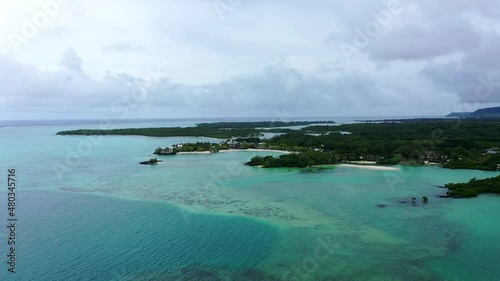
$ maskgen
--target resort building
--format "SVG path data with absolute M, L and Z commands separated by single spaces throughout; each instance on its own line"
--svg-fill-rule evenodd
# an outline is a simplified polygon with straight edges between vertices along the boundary
M 176 152 L 173 147 L 158 147 L 154 153 L 154 154 L 161 155 L 172 155 L 176 154 Z
M 489 154 L 496 154 L 500 153 L 500 150 L 499 152 L 497 147 L 493 147 L 493 148 L 486 149 L 486 153 Z

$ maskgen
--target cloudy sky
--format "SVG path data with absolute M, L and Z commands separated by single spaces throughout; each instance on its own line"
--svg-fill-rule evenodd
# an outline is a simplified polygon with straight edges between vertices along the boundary
M 452 112 L 500 105 L 500 0 L 459 1 L 455 0 L 352 0 L 348 1 L 322 0 L 85 0 L 0 0 L 0 119 L 107 118 L 235 117 L 328 116 L 358 116 L 441 115 Z

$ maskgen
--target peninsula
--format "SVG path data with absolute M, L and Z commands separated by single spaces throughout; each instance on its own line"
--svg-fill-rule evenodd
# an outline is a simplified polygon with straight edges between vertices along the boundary
M 225 139 L 237 136 L 260 136 L 262 131 L 278 133 L 284 133 L 292 130 L 286 127 L 303 126 L 307 126 L 315 124 L 333 124 L 336 122 L 328 121 L 264 121 L 260 122 L 228 122 L 200 123 L 193 127 L 165 127 L 143 128 L 105 129 L 86 129 L 62 131 L 58 132 L 57 135 L 137 135 L 153 137 L 207 137 Z
M 263 149 L 296 152 L 276 157 L 254 157 L 245 164 L 252 166 L 261 166 L 266 168 L 281 167 L 305 167 L 357 161 L 370 161 L 378 164 L 393 165 L 397 164 L 418 165 L 433 164 L 452 169 L 473 169 L 495 171 L 500 170 L 500 119 L 450 119 L 419 119 L 382 121 L 347 124 L 335 124 L 323 121 L 317 122 L 304 121 L 284 122 L 226 122 L 198 124 L 194 127 L 178 128 L 156 128 L 101 130 L 80 130 L 59 132 L 58 135 L 140 135 L 160 137 L 171 136 L 188 136 L 215 137 L 223 139 L 217 143 L 206 143 L 184 144 L 176 148 L 176 152 L 214 152 L 230 149 Z M 264 132 L 275 132 L 276 136 L 269 139 L 261 138 Z M 157 149 L 156 154 L 167 154 Z

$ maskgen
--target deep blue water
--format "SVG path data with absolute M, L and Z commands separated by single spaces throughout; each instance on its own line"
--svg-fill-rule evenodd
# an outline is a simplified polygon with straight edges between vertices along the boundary
M 277 234 L 274 228 L 248 219 L 213 216 L 209 215 L 190 215 L 166 204 L 151 202 L 123 200 L 91 195 L 44 191 L 30 191 L 18 193 L 18 205 L 17 272 L 14 276 L 6 271 L 5 265 L 0 272 L 0 280 L 126 280 L 135 276 L 142 276 L 147 272 L 164 272 L 169 269 L 205 267 L 209 268 L 213 266 L 226 267 L 230 270 L 241 271 L 252 265 L 258 266 L 260 261 L 264 259 Z M 6 248 L 4 244 L 0 248 L 0 253 L 4 258 Z M 1 222 L 6 221 L 2 211 Z M 2 231 L 2 243 L 6 236 Z M 0 194 L 5 199 L 5 193 Z

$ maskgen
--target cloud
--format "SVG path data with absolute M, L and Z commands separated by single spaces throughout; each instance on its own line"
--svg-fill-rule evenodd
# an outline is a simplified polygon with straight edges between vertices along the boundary
M 147 0 L 125 5 L 119 0 L 100 1 L 89 0 L 84 3 L 72 2 L 62 8 L 59 14 L 17 53 L 0 58 L 1 85 L 7 92 L 2 95 L 3 113 L 10 109 L 11 114 L 25 114 L 36 108 L 40 115 L 64 112 L 72 113 L 112 115 L 112 104 L 130 94 L 136 86 L 147 89 L 147 98 L 135 112 L 144 117 L 159 116 L 268 116 L 284 108 L 292 115 L 359 115 L 438 114 L 448 110 L 453 103 L 465 102 L 477 87 L 479 77 L 492 77 L 500 71 L 500 59 L 496 53 L 500 46 L 500 2 L 493 0 L 464 1 L 400 0 L 401 12 L 392 14 L 388 24 L 362 48 L 358 47 L 350 59 L 346 59 L 340 48 L 342 43 L 355 44 L 356 31 L 376 22 L 391 1 L 352 0 L 339 5 L 331 1 L 242 1 L 229 10 L 221 21 L 211 1 L 188 0 L 184 1 Z M 12 52 L 12 46 L 0 42 L 0 53 Z M 498 101 L 496 92 L 481 101 L 485 104 Z M 146 71 L 152 68 L 160 70 L 153 80 Z M 32 10 L 21 10 L 20 18 L 32 15 Z M 20 30 L 18 21 L 12 30 Z
M 444 63 L 433 63 L 428 65 L 422 70 L 421 74 L 431 80 L 438 88 L 458 95 L 462 101 L 467 103 L 472 102 L 481 104 L 500 103 L 500 59 L 497 54 L 499 48 L 500 50 L 500 36 L 494 33 L 485 33 L 479 42 L 477 47 L 464 53 L 461 58 Z
M 70 48 L 65 51 L 61 60 L 60 61 L 60 65 L 66 68 L 67 70 L 76 72 L 81 73 L 82 71 L 82 67 L 81 69 L 82 64 L 82 60 L 76 53 L 73 48 Z
M 483 34 L 483 39 L 482 37 L 479 45 L 474 49 L 467 52 L 462 62 L 463 64 L 477 69 L 483 71 L 496 71 L 500 70 L 500 58 L 498 55 L 498 51 L 500 48 L 500 35 L 492 32 L 488 32 Z
M 119 42 L 121 43 L 116 43 L 108 45 L 107 45 L 101 48 L 102 52 L 120 52 L 124 53 L 131 52 L 139 52 L 146 51 L 146 48 L 143 46 L 139 46 L 133 45 L 129 42 Z
M 407 25 L 402 28 L 389 33 L 383 36 L 372 45 L 369 50 L 371 57 L 376 60 L 408 60 L 431 59 L 435 57 L 448 55 L 460 52 L 467 52 L 476 47 L 481 37 L 479 33 L 472 28 L 468 23 L 463 22 L 449 24 L 443 21 L 442 23 L 434 24 L 430 26 L 414 25 Z
M 485 22 L 489 19 L 489 29 L 498 21 L 497 12 L 491 12 L 500 7 L 499 1 L 484 0 L 476 2 L 437 1 L 423 0 L 416 1 L 412 0 L 402 1 L 395 0 L 386 2 L 398 3 L 396 12 L 390 12 L 389 4 L 365 7 L 364 1 L 354 1 L 357 7 L 364 7 L 357 13 L 351 13 L 341 17 L 347 17 L 344 28 L 330 33 L 324 38 L 324 43 L 340 47 L 344 44 L 348 44 L 355 47 L 355 51 L 365 55 L 373 61 L 416 60 L 430 61 L 435 58 L 473 51 L 477 48 L 483 37 L 491 35 L 492 30 L 485 30 Z
M 42 36 L 49 38 L 53 40 L 57 38 L 60 38 L 67 35 L 72 34 L 70 33 L 74 31 L 68 26 L 63 24 L 59 24 L 54 26 L 53 27 L 42 30 L 43 31 Z
M 409 92 L 400 92 L 401 86 L 398 81 L 382 78 L 378 80 L 366 73 L 354 72 L 332 79 L 326 79 L 308 76 L 294 68 L 284 65 L 273 65 L 252 74 L 241 74 L 221 83 L 190 85 L 173 82 L 166 77 L 158 74 L 135 76 L 125 73 L 108 73 L 99 79 L 94 79 L 81 70 L 82 61 L 72 48 L 63 53 L 62 68 L 57 71 L 40 71 L 35 67 L 18 63 L 5 57 L 0 58 L 0 77 L 5 78 L 0 81 L 10 93 L 4 102 L 6 108 L 16 108 L 21 113 L 37 107 L 39 112 L 80 112 L 86 117 L 98 112 L 103 116 L 116 116 L 116 106 L 127 107 L 134 95 L 141 92 L 147 97 L 133 105 L 143 107 L 137 112 L 144 117 L 152 117 L 151 112 L 162 112 L 162 117 L 191 116 L 201 114 L 214 117 L 221 116 L 272 116 L 277 111 L 285 109 L 295 116 L 365 115 L 369 113 L 385 112 L 389 107 L 396 114 L 400 114 L 406 110 L 408 103 L 412 106 L 427 103 L 420 101 L 421 97 Z M 454 98 L 444 95 L 445 100 Z M 433 92 L 432 97 L 440 96 Z

